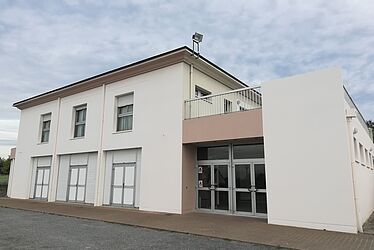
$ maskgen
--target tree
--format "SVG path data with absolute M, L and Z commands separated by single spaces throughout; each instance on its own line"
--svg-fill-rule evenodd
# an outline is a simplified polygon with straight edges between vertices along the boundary
M 9 159 L 1 158 L 0 156 L 0 174 L 5 175 L 9 175 L 10 165 L 11 161 L 9 157 L 7 158 Z
M 370 130 L 371 128 L 371 133 L 373 138 L 372 138 L 374 142 L 374 121 L 370 120 L 369 120 L 367 121 L 366 122 L 366 123 L 369 128 Z

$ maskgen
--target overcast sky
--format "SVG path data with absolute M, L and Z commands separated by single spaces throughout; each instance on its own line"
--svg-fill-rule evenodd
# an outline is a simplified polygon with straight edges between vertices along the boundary
M 349 1 L 327 0 L 317 1 L 256 0 L 232 1 L 180 1 L 144 0 L 116 1 L 102 0 L 30 1 L 0 0 L 0 156 L 6 156 L 16 141 L 20 112 L 11 106 L 14 102 L 114 68 L 178 47 L 191 44 L 191 35 L 196 31 L 205 35 L 201 48 L 203 55 L 247 83 L 259 82 L 327 67 L 341 67 L 344 72 L 344 82 L 366 119 L 374 119 L 374 0 Z

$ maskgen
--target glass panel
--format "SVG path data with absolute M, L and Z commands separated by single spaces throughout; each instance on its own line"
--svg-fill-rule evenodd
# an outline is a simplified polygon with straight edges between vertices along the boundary
M 82 125 L 76 125 L 75 128 L 75 135 L 73 136 L 78 137 L 83 137 L 85 134 L 85 124 L 80 124 Z
M 84 122 L 86 119 L 86 108 L 78 110 L 76 112 L 76 122 Z
M 227 146 L 219 146 L 215 147 L 199 147 L 197 150 L 197 159 L 200 160 L 214 160 L 225 159 L 229 159 L 229 147 Z
M 77 201 L 84 201 L 84 199 L 85 187 L 78 187 L 77 192 Z
M 226 191 L 215 191 L 215 209 L 220 210 L 228 210 L 229 208 L 228 192 Z
M 48 186 L 49 182 L 49 169 L 45 169 L 44 172 L 43 184 L 47 184 Z
M 215 165 L 214 168 L 214 184 L 215 184 L 217 188 L 227 188 L 228 186 L 228 166 L 226 165 Z
M 233 148 L 233 153 L 234 159 L 243 159 L 260 158 L 264 158 L 264 145 L 262 144 L 251 144 L 247 145 L 234 145 Z
M 211 174 L 210 165 L 199 165 L 198 168 L 198 186 L 201 187 L 210 187 L 211 185 Z
M 128 186 L 134 186 L 135 172 L 135 167 L 126 167 L 125 170 L 125 185 Z
M 266 193 L 262 193 L 256 192 L 256 213 L 262 213 L 266 214 L 267 212 L 267 206 L 266 197 Z
M 118 117 L 117 120 L 117 131 L 123 131 L 125 126 L 125 121 L 124 117 Z
M 201 190 L 199 190 L 198 193 L 198 208 L 202 208 L 209 209 L 211 208 L 211 191 Z
M 43 124 L 43 130 L 49 130 L 50 126 L 50 121 L 44 121 Z
M 75 185 L 77 184 L 78 170 L 77 168 L 71 168 L 70 177 L 70 185 Z
M 247 212 L 252 212 L 251 194 L 251 192 L 236 192 L 236 211 Z
M 249 188 L 251 187 L 250 174 L 250 165 L 248 164 L 241 164 L 239 165 L 235 165 L 235 187 L 238 188 Z
M 49 140 L 49 130 L 47 131 L 43 131 L 42 134 L 41 142 L 48 142 Z
M 85 185 L 86 183 L 86 168 L 80 168 L 79 171 L 79 176 L 78 185 Z
M 115 167 L 114 170 L 114 180 L 113 184 L 117 186 L 122 186 L 123 184 L 123 172 L 124 168 L 122 167 Z
M 123 201 L 124 199 L 124 204 L 129 205 L 133 205 L 133 195 L 134 191 L 133 188 L 124 188 L 123 197 L 124 195 L 123 199 L 124 197 Z
M 76 200 L 76 187 L 74 186 L 70 186 L 69 189 L 69 200 L 74 201 Z
M 256 189 L 266 189 L 266 185 L 265 170 L 265 165 L 263 164 L 255 164 L 255 183 Z
M 36 187 L 35 198 L 41 198 L 41 188 L 42 186 L 41 185 L 37 185 Z
M 41 197 L 43 198 L 47 198 L 48 194 L 48 185 L 43 185 L 42 188 L 43 186 Z
M 43 170 L 41 169 L 37 169 L 37 179 L 36 184 L 42 184 L 43 176 Z
M 113 191 L 112 203 L 117 204 L 122 204 L 122 190 L 123 190 L 121 186 L 121 188 L 117 188 L 115 187 L 114 186 Z
M 133 116 L 131 115 L 129 116 L 125 116 L 124 119 L 124 130 L 131 130 L 132 128 Z

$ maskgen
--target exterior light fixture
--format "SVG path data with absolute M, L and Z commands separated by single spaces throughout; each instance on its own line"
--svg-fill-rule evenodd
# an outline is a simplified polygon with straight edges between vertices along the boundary
M 197 32 L 196 31 L 194 35 L 192 35 L 193 47 L 192 45 L 193 49 L 193 55 L 196 55 L 196 58 L 198 58 L 200 54 L 200 49 L 199 45 L 202 41 L 203 39 L 203 35 Z M 196 46 L 196 52 L 195 49 L 195 44 Z

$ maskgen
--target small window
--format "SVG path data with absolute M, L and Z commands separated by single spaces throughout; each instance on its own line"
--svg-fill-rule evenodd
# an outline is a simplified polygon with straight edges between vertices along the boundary
M 361 164 L 365 165 L 363 164 L 365 164 L 364 151 L 363 146 L 360 142 L 359 144 L 359 148 L 360 156 L 360 160 Z
M 208 91 L 198 86 L 195 86 L 195 97 L 197 98 L 206 96 L 211 95 L 211 92 Z
M 74 108 L 75 112 L 75 117 L 74 122 L 75 120 L 74 129 L 74 138 L 84 137 L 85 135 L 86 116 L 87 110 L 87 105 L 83 105 Z
M 354 146 L 355 160 L 357 162 L 359 162 L 359 158 L 358 147 L 357 140 L 358 139 L 354 138 Z
M 368 168 L 370 164 L 369 159 L 369 153 L 367 149 L 365 149 L 365 164 Z
M 42 120 L 41 127 L 41 138 L 40 142 L 42 143 L 46 143 L 49 142 L 50 129 L 51 121 L 51 113 L 49 113 L 41 116 L 41 122 Z
M 226 113 L 228 113 L 232 112 L 232 102 L 226 99 L 224 99 L 224 112 Z
M 117 132 L 122 131 L 131 131 L 133 127 L 133 94 L 128 94 L 121 96 L 117 97 L 117 115 L 116 130 Z

